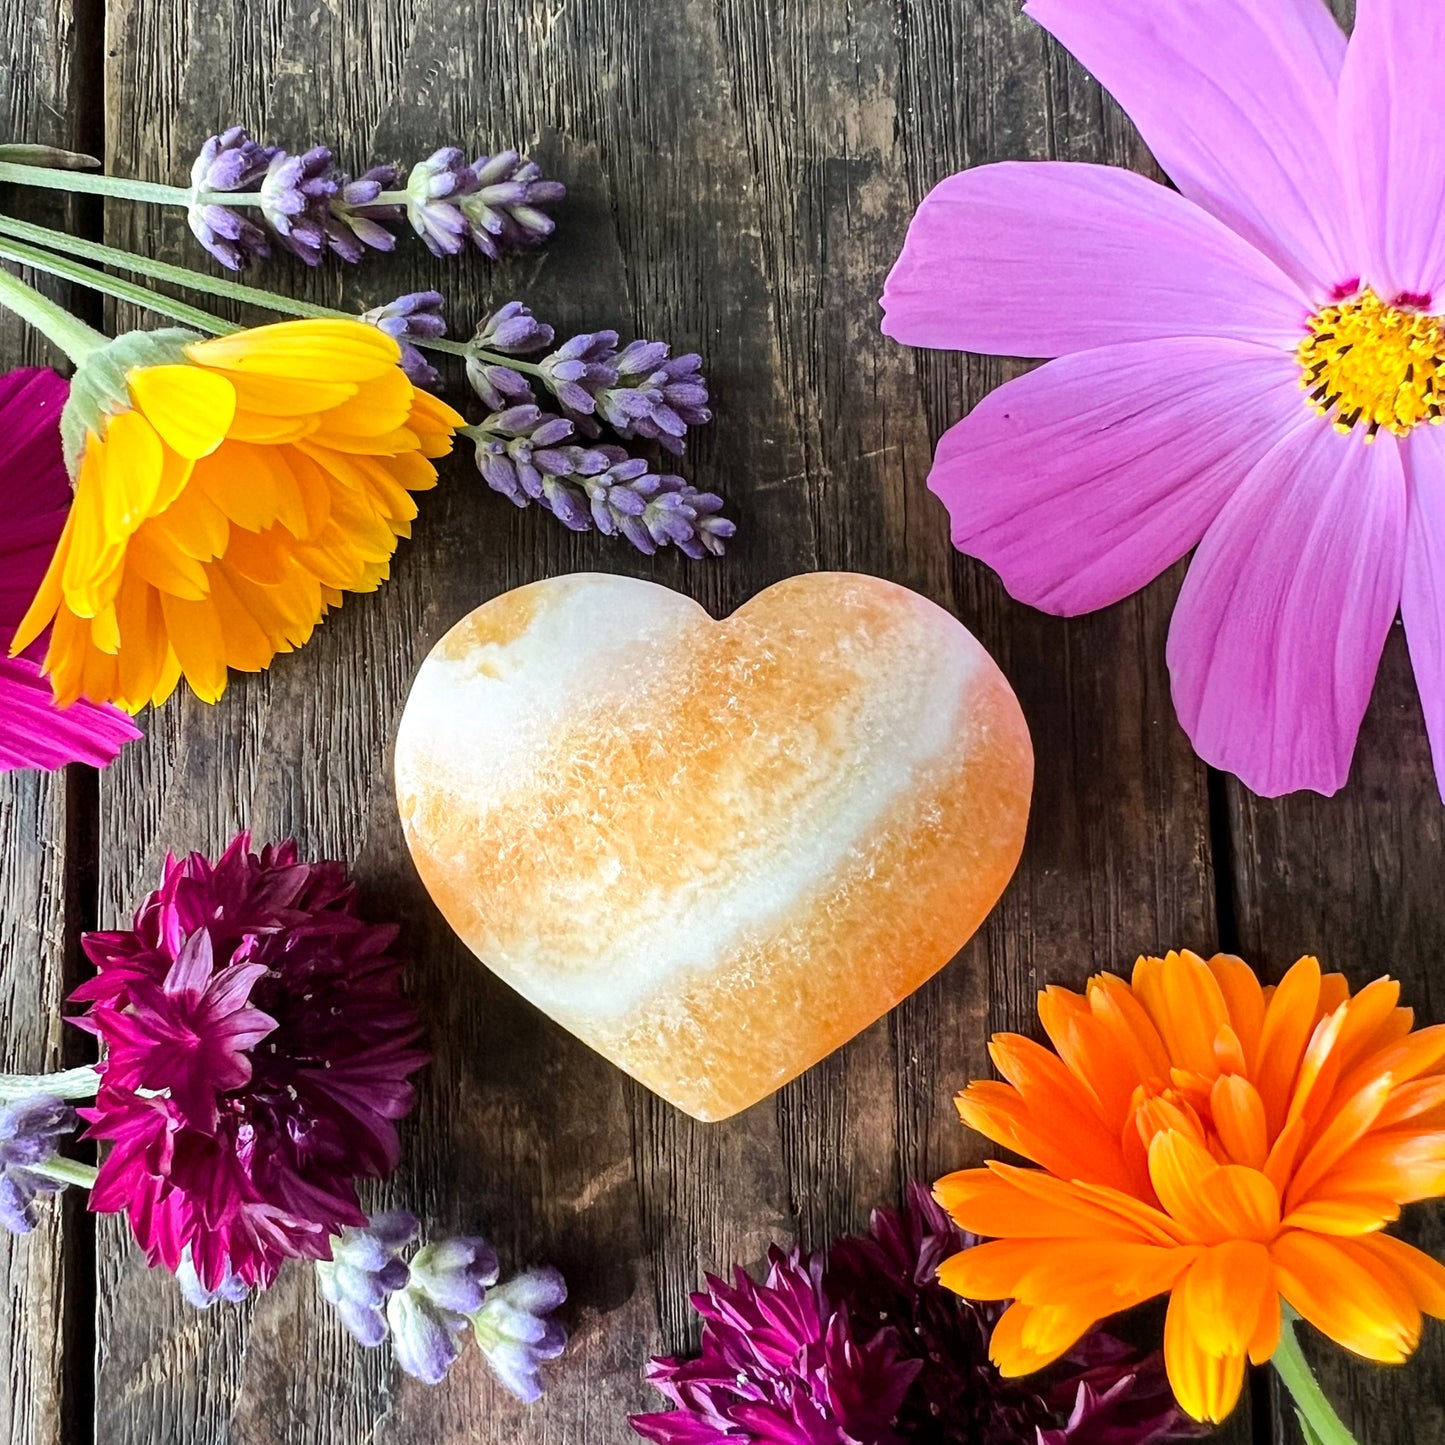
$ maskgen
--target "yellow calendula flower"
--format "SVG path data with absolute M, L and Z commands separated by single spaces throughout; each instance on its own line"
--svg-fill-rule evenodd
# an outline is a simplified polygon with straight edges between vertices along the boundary
M 386 578 L 398 538 L 408 536 L 417 509 L 411 494 L 435 486 L 433 459 L 448 453 L 461 416 L 417 387 L 400 368 L 398 343 L 374 327 L 348 320 L 300 320 L 205 339 L 181 329 L 123 335 L 88 359 L 76 374 L 61 425 L 75 488 L 74 504 L 46 578 L 13 643 L 20 650 L 55 623 L 44 665 L 62 707 L 82 697 L 135 711 L 166 699 L 183 676 L 198 696 L 213 703 L 227 686 L 228 670 L 262 671 L 277 653 L 300 647 L 343 593 L 370 591 Z

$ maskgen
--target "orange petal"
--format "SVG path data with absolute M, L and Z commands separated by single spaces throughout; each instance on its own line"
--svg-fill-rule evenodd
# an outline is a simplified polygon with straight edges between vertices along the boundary
M 1195 1343 L 1205 1353 L 1214 1357 L 1243 1356 L 1260 1335 L 1261 1319 L 1268 1320 L 1268 1303 L 1278 1301 L 1269 1251 L 1258 1242 L 1229 1241 L 1202 1251 L 1176 1284 L 1171 1309 L 1177 1301 Z
M 1422 1312 L 1436 1318 L 1445 1319 L 1445 1265 L 1411 1245 L 1390 1235 L 1378 1234 L 1356 1241 L 1357 1248 L 1393 1271 L 1408 1290 Z
M 1293 1085 L 1306 1045 L 1314 1030 L 1321 978 L 1318 960 L 1304 956 L 1289 969 L 1269 1000 L 1261 1030 L 1255 1083 L 1264 1102 L 1270 1135 L 1274 1136 L 1284 1125 Z
M 1142 959 L 1136 966 L 1132 985 L 1167 1047 L 1172 1064 L 1209 1077 L 1214 1071 L 1213 1043 L 1220 1026 L 1230 1022 L 1225 998 L 1213 973 L 1200 957 L 1187 951 L 1169 954 L 1163 959 Z
M 1190 1303 L 1180 1289 L 1171 1296 L 1164 1329 L 1164 1355 L 1170 1385 L 1182 1409 L 1194 1419 L 1211 1423 L 1221 1423 L 1234 1408 L 1242 1388 L 1244 1376 L 1245 1352 L 1226 1356 L 1211 1355 L 1200 1346 L 1196 1333 L 1197 1323 Z
M 1241 1046 L 1246 1063 L 1246 1071 L 1252 1070 L 1258 1057 L 1258 1047 L 1266 1008 L 1263 990 L 1255 973 L 1242 959 L 1231 955 L 1216 955 L 1208 961 L 1208 967 L 1218 983 L 1228 1010 L 1230 1025 Z
M 1342 1236 L 1360 1236 L 1379 1230 L 1399 1217 L 1400 1206 L 1388 1198 L 1379 1197 L 1372 1199 L 1359 1198 L 1314 1200 L 1290 1210 L 1282 1220 L 1282 1228 L 1306 1230 L 1322 1234 Z
M 1201 1196 L 1201 1186 L 1204 1180 L 1220 1167 L 1203 1146 L 1177 1130 L 1164 1130 L 1155 1135 L 1149 1146 L 1148 1161 L 1151 1181 L 1165 1210 L 1183 1229 L 1192 1242 L 1213 1242 L 1220 1237 L 1219 1222 L 1208 1209 Z
M 1242 1166 L 1228 1165 L 1219 1167 L 1199 1180 L 1198 1202 L 1215 1222 L 1214 1239 L 1268 1241 L 1278 1232 L 1280 1221 L 1280 1197 L 1275 1187 L 1261 1171 Z
M 1014 1377 L 1032 1373 L 1052 1363 L 1070 1349 L 1096 1321 L 1067 1311 L 1015 1302 L 1004 1311 L 995 1325 L 990 1341 L 990 1357 L 1005 1377 Z
M 1253 1168 L 1262 1169 L 1268 1157 L 1269 1148 L 1263 1102 L 1254 1086 L 1248 1079 L 1236 1074 L 1225 1074 L 1216 1079 L 1211 1092 L 1210 1104 L 1213 1123 L 1222 1143 L 1233 1161 Z
M 1409 1356 L 1418 1341 L 1421 1325 L 1419 1307 L 1397 1274 L 1388 1283 L 1363 1261 L 1374 1256 L 1358 1254 L 1360 1242 L 1329 1238 L 1300 1231 L 1282 1233 L 1270 1248 L 1281 1293 L 1300 1315 L 1342 1347 L 1380 1363 L 1400 1363 Z
M 1340 1107 L 1295 1168 L 1286 1196 L 1287 1207 L 1306 1200 L 1319 1180 L 1356 1145 L 1373 1126 L 1389 1098 L 1394 1084 L 1387 1074 L 1357 1092 Z

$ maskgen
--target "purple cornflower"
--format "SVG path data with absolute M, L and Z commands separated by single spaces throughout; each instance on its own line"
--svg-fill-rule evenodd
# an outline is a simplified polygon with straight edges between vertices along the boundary
M 700 371 L 701 359 L 695 352 L 671 359 L 666 343 L 638 340 L 625 347 L 611 362 L 617 373 L 616 383 L 599 391 L 595 398 L 597 415 L 624 438 L 639 437 L 654 440 L 676 455 L 682 455 L 687 427 L 705 424 L 712 418 L 707 406 L 708 390 Z
M 502 411 L 519 403 L 535 401 L 531 385 L 517 369 L 489 358 L 485 353 L 516 357 L 532 354 L 551 346 L 555 334 L 553 328 L 538 321 L 523 303 L 512 300 L 481 322 L 469 347 L 466 362 L 468 382 L 487 406 L 495 411 Z
M 847 1310 L 838 1308 L 824 1291 L 822 1259 L 771 1248 L 766 1282 L 757 1284 L 739 1267 L 733 1287 L 709 1274 L 705 1291 L 692 1296 L 692 1304 L 704 1321 L 699 1356 L 693 1360 L 653 1359 L 646 1378 L 676 1407 L 675 1411 L 633 1416 L 630 1423 L 637 1434 L 660 1445 L 721 1445 L 734 1440 L 767 1440 L 799 1445 L 893 1445 L 900 1439 L 893 1422 L 923 1363 L 904 1357 L 896 1331 L 884 1328 L 859 1339 Z
M 308 265 L 318 265 L 327 250 L 331 200 L 339 187 L 333 171 L 331 150 L 323 146 L 315 146 L 298 156 L 276 151 L 259 186 L 260 208 L 268 225 L 286 247 Z
M 401 346 L 401 367 L 416 385 L 427 387 L 435 386 L 441 380 L 438 372 L 412 342 L 438 339 L 446 334 L 446 323 L 440 312 L 446 300 L 438 291 L 425 291 L 405 294 L 388 303 L 364 312 L 359 319 L 378 328 L 398 341 Z
M 487 484 L 521 508 L 536 500 L 572 531 L 585 531 L 595 527 L 606 536 L 621 535 L 647 556 L 664 546 L 675 545 L 691 558 L 721 554 L 736 525 L 719 515 L 724 502 L 715 494 L 699 492 L 680 477 L 654 474 L 646 461 L 612 445 L 584 446 L 568 443 L 575 430 L 570 420 L 545 413 L 531 403 L 496 412 L 465 432 L 475 441 L 477 465 Z
M 205 198 L 213 193 L 254 192 L 261 183 L 279 150 L 254 141 L 242 127 L 233 127 L 206 140 L 191 167 L 192 198 L 187 211 L 188 225 L 201 244 L 226 268 L 240 271 L 253 260 L 271 255 L 266 232 L 242 212 Z
M 55 1157 L 60 1141 L 75 1130 L 78 1120 L 75 1110 L 60 1098 L 44 1095 L 15 1101 L 0 1107 L 0 1225 L 14 1234 L 27 1234 L 36 1227 L 34 1204 L 37 1195 L 58 1193 L 67 1185 L 39 1171 Z
M 537 245 L 552 234 L 556 222 L 539 207 L 562 200 L 567 192 L 561 183 L 543 178 L 538 165 L 521 157 L 516 150 L 507 150 L 490 157 L 481 155 L 471 166 L 476 185 L 460 202 L 460 208 L 467 221 L 471 240 L 476 248 L 492 260 L 498 260 L 507 251 Z
M 525 1403 L 534 1403 L 543 1393 L 539 1366 L 562 1355 L 568 1336 L 560 1322 L 551 1317 L 567 1300 L 567 1288 L 561 1273 L 550 1266 L 526 1271 L 488 1292 L 485 1303 L 471 1316 L 475 1337 L 488 1363 L 504 1387 Z
M 1002 1306 L 966 1301 L 937 1282 L 940 1263 L 977 1242 L 957 1227 L 921 1184 L 911 1183 L 902 1210 L 875 1210 L 868 1234 L 840 1239 L 829 1250 L 825 1282 L 831 1296 L 846 1303 L 857 1329 L 895 1331 L 905 1350 L 924 1364 L 899 1412 L 899 1430 L 905 1439 L 927 1445 L 1141 1445 L 1190 1438 L 1198 1433 L 1176 1407 L 1158 1352 L 1144 1357 L 1102 1331 L 1089 1334 L 1055 1369 L 1042 1393 L 1029 1381 L 1003 1378 L 989 1359 L 989 1341 Z
M 395 236 L 381 222 L 396 222 L 403 218 L 405 209 L 395 204 L 375 204 L 380 193 L 395 189 L 399 179 L 396 168 L 390 165 L 378 165 L 352 180 L 342 174 L 337 176 L 337 190 L 331 198 L 327 228 L 327 241 L 332 251 L 345 261 L 355 263 L 361 260 L 367 248 L 387 252 L 395 248 Z
M 387 1335 L 386 1306 L 392 1294 L 406 1286 L 410 1275 L 409 1267 L 400 1257 L 400 1252 L 416 1239 L 420 1227 L 416 1216 L 405 1210 L 373 1215 L 364 1228 L 349 1227 L 332 1239 L 331 1258 L 315 1265 L 322 1296 L 336 1308 L 346 1329 L 365 1347 L 381 1345 Z

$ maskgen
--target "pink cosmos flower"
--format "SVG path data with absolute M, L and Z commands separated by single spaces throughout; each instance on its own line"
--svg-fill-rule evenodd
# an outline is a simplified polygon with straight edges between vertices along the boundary
M 1025 11 L 1060 40 L 1129 112 L 1178 192 L 1116 168 L 1060 163 L 993 164 L 946 179 L 923 202 L 883 296 L 886 333 L 910 344 L 1056 360 L 996 390 L 941 439 L 930 483 L 951 511 L 954 544 L 995 568 L 1014 597 L 1063 616 L 1089 612 L 1133 592 L 1197 546 L 1172 622 L 1167 654 L 1178 716 L 1200 755 L 1267 797 L 1305 787 L 1329 794 L 1343 785 L 1386 635 L 1401 612 L 1439 778 L 1445 778 L 1445 306 L 1445 6 L 1413 0 L 1361 0 L 1349 43 L 1321 0 L 1029 0 Z
M 87 934 L 82 943 L 98 974 L 75 991 L 71 1000 L 93 1004 L 80 1023 L 102 1039 L 101 1081 L 94 1108 L 82 1109 L 90 1137 L 111 1142 L 89 1200 L 97 1212 L 124 1212 L 149 1261 L 176 1271 L 188 1257 L 203 1293 L 220 1290 L 231 1281 L 266 1286 L 288 1258 L 330 1259 L 332 1235 L 367 1222 L 356 1194 L 356 1179 L 389 1175 L 400 1155 L 396 1124 L 414 1102 L 409 1077 L 423 1062 L 415 1016 L 400 993 L 401 961 L 392 950 L 397 929 L 365 923 L 343 864 L 302 864 L 291 841 L 254 854 L 243 832 L 214 864 L 200 854 L 166 861 L 162 887 L 143 902 L 131 930 Z
M 72 494 L 62 455 L 59 421 L 69 386 L 58 374 L 44 369 L 21 369 L 0 375 L 0 494 L 4 508 L 0 528 L 0 771 L 27 768 L 53 769 L 77 760 L 101 767 L 112 761 L 122 746 L 140 735 L 131 720 L 117 709 L 81 702 L 63 710 L 55 707 L 50 686 L 38 667 L 48 640 L 48 633 L 15 659 L 8 658 L 9 645 L 43 578 L 63 529 Z

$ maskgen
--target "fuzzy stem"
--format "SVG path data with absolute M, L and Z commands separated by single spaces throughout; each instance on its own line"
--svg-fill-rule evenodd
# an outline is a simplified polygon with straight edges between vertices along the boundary
M 59 1072 L 29 1075 L 13 1074 L 0 1074 L 0 1102 L 9 1102 L 33 1097 L 46 1096 L 64 1099 L 87 1099 L 95 1096 L 99 1083 L 99 1073 L 89 1065 Z
M 43 1164 L 24 1166 L 29 1172 L 65 1184 L 89 1189 L 94 1186 L 98 1173 L 96 1167 L 56 1155 Z
M 1293 1400 L 1303 1429 L 1313 1445 L 1356 1445 L 1356 1441 L 1326 1398 L 1303 1355 L 1296 1333 L 1297 1312 L 1284 1305 L 1280 1339 L 1273 1358 L 1273 1363 Z
M 7 238 L 0 240 L 0 255 L 74 282 L 99 292 L 153 311 L 209 334 L 224 334 L 241 328 L 185 303 L 159 294 L 146 287 L 114 277 L 70 259 Z M 85 327 L 85 331 L 103 345 L 105 338 Z M 66 346 L 67 351 L 78 364 L 84 358 Z M 66 343 L 58 336 L 51 337 L 64 347 Z M 84 354 L 95 349 L 97 343 L 93 341 Z M 0 291 L 0 302 L 9 303 Z M 62 312 L 77 326 L 83 325 Z
M 0 267 L 0 306 L 11 311 L 36 328 L 63 351 L 77 367 L 91 354 L 106 344 L 106 338 L 18 277 Z M 42 270 L 51 269 L 7 250 L 0 250 L 0 255 L 31 264 Z
M 0 182 L 73 192 L 95 194 L 122 199 L 172 205 L 189 205 L 192 193 L 185 188 L 106 175 L 4 162 L 0 162 Z
M 383 190 L 366 205 L 369 206 L 379 206 L 388 205 L 406 207 L 411 201 L 410 193 L 405 190 Z

